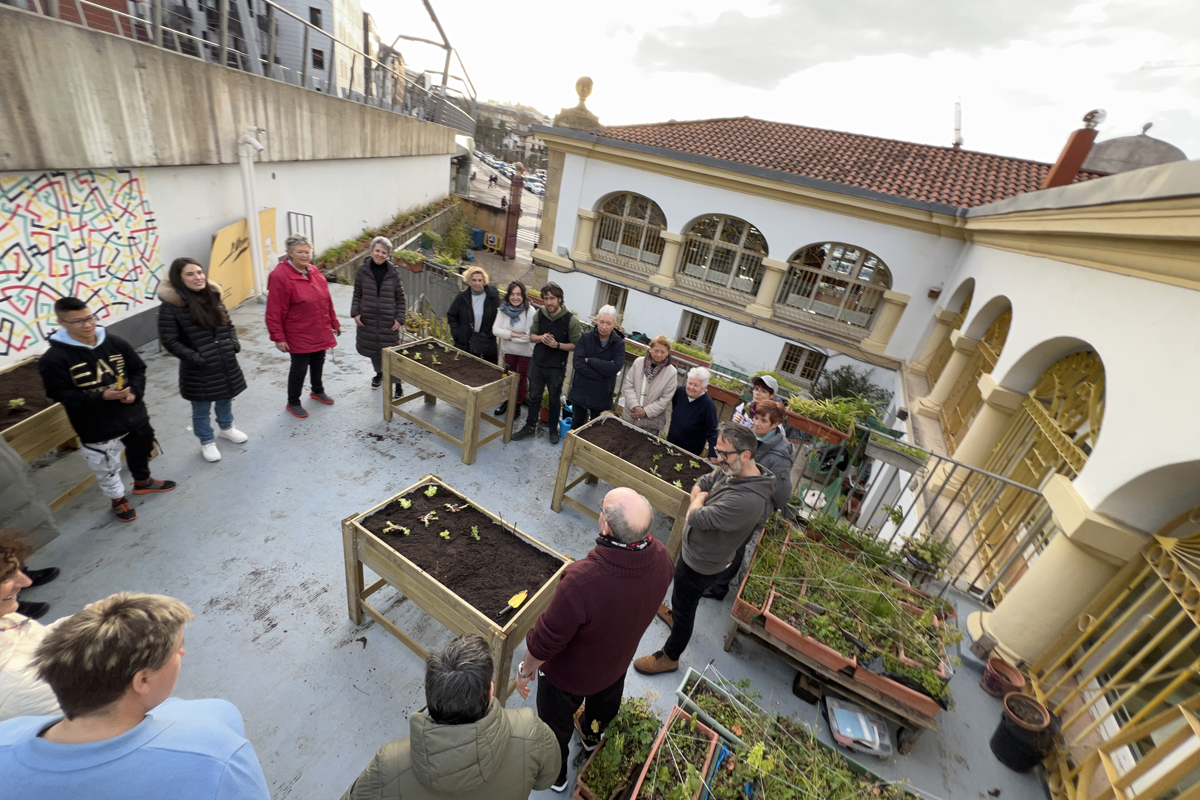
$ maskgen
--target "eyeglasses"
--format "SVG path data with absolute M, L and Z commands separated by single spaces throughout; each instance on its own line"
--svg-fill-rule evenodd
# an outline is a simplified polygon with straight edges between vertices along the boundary
M 718 448 L 714 448 L 718 456 L 723 458 L 728 459 L 737 455 L 738 451 L 735 450 L 729 451 L 722 450 Z
M 94 324 L 98 321 L 98 317 L 95 315 L 91 315 L 84 318 L 73 320 L 62 320 L 63 324 L 77 327 L 81 327 L 90 324 Z

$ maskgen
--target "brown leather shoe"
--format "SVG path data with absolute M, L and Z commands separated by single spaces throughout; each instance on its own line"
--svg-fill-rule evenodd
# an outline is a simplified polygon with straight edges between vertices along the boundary
M 657 618 L 664 622 L 669 628 L 673 629 L 673 615 L 671 610 L 665 603 L 661 604 L 656 614 Z
M 636 659 L 633 664 L 636 671 L 645 675 L 653 675 L 678 671 L 679 661 L 669 659 L 661 649 L 653 654 Z

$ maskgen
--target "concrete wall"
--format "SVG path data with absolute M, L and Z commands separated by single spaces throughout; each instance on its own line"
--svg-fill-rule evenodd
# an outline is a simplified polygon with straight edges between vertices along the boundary
M 208 63 L 119 37 L 73 26 L 0 5 L 0 152 L 0 171 L 88 168 L 119 168 L 237 163 L 236 140 L 246 125 L 267 129 L 260 139 L 266 147 L 260 158 L 267 162 L 454 154 L 454 130 Z
M 118 333 L 138 345 L 155 337 L 155 293 L 171 260 L 187 254 L 207 265 L 214 233 L 244 217 L 240 172 L 236 164 L 124 170 L 0 173 L 0 367 L 41 352 L 56 326 L 52 306 L 56 297 L 73 294 L 90 297 L 108 325 L 119 323 Z M 449 176 L 449 158 L 433 155 L 420 157 L 263 163 L 256 168 L 257 197 L 261 208 L 276 208 L 277 229 L 269 232 L 279 250 L 287 232 L 288 211 L 312 215 L 315 246 L 318 252 L 390 219 L 398 213 L 446 196 Z
M 542 245 L 547 250 L 573 246 L 580 208 L 595 210 L 611 193 L 632 191 L 652 199 L 664 210 L 668 230 L 681 234 L 699 216 L 711 213 L 726 214 L 747 220 L 764 234 L 772 258 L 786 261 L 807 245 L 825 242 L 841 242 L 865 248 L 882 260 L 893 274 L 892 290 L 913 296 L 888 346 L 887 355 L 902 360 L 913 358 L 937 302 L 927 298 L 927 289 L 949 279 L 965 245 L 962 241 L 768 199 L 574 155 L 566 155 L 551 246 Z

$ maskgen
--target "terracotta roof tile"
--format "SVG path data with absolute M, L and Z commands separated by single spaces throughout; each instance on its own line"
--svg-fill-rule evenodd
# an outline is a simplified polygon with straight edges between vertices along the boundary
M 744 117 L 610 127 L 594 131 L 598 136 L 697 155 L 847 185 L 920 201 L 964 208 L 975 207 L 1039 189 L 1051 166 L 1045 163 L 978 152 L 900 141 Z M 1106 173 L 1081 170 L 1074 182 L 1103 177 Z

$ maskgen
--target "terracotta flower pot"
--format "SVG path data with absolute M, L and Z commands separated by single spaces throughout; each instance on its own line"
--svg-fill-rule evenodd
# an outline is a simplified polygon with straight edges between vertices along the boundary
M 768 599 L 765 615 L 767 633 L 784 642 L 817 663 L 834 672 L 844 671 L 851 675 L 857 665 L 857 659 L 853 656 L 848 657 L 813 638 L 803 634 L 789 623 L 776 615 L 772 611 L 775 601 L 780 598 L 773 590 Z M 814 613 L 802 607 L 804 613 Z
M 980 683 L 985 692 L 994 697 L 1001 698 L 1012 692 L 1019 692 L 1025 687 L 1026 679 L 1022 673 L 1002 659 L 997 657 L 990 657 L 987 662 L 985 673 Z
M 655 756 L 661 747 L 666 736 L 676 719 L 691 720 L 692 716 L 678 706 L 673 706 L 669 716 L 659 733 L 652 747 L 646 762 L 628 797 L 637 798 L 641 788 L 655 762 Z M 700 722 L 696 722 L 696 734 L 709 740 L 706 756 L 702 765 L 695 765 L 702 777 L 706 777 L 714 755 L 719 738 L 717 733 Z M 697 800 L 704 790 L 702 786 L 693 796 L 693 800 Z
M 786 413 L 787 424 L 794 429 L 807 433 L 815 438 L 826 440 L 835 445 L 839 444 L 849 439 L 850 434 L 842 432 L 799 414 L 789 409 L 785 409 Z
M 723 403 L 729 405 L 736 406 L 740 401 L 740 394 L 736 394 L 732 391 L 711 384 L 707 386 L 707 393 L 714 401 Z
M 599 746 L 594 750 L 578 773 L 575 788 L 572 795 L 573 800 L 613 800 L 626 788 L 628 784 L 620 784 L 616 786 L 607 798 L 601 797 L 594 792 L 582 778 L 594 760 L 606 744 L 607 740 L 602 740 Z

